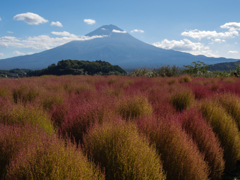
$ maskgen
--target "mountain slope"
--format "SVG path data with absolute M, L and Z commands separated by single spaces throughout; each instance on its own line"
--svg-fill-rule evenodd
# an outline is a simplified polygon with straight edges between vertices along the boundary
M 46 51 L 30 55 L 14 57 L 3 60 L 0 60 L 0 69 L 26 68 L 31 69 L 40 69 L 45 68 L 49 65 L 57 62 L 61 60 L 71 59 L 74 60 L 88 60 L 92 61 L 99 60 L 106 61 L 114 65 L 118 65 L 123 68 L 135 68 L 147 66 L 148 68 L 164 65 L 172 65 L 174 64 L 180 66 L 189 64 L 194 61 L 200 61 L 204 62 L 208 64 L 213 64 L 223 62 L 236 61 L 235 59 L 217 58 L 211 58 L 203 56 L 196 56 L 186 53 L 170 50 L 161 49 L 149 44 L 143 42 L 133 37 L 127 33 L 119 33 L 124 31 L 123 30 L 113 25 L 105 25 L 86 35 L 87 36 L 101 35 L 105 35 L 107 37 L 93 39 L 84 41 L 73 41 Z

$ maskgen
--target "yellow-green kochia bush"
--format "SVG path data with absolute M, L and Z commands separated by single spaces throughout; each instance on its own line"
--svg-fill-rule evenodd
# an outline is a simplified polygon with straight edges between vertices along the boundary
M 213 130 L 219 139 L 222 147 L 224 150 L 224 154 L 225 166 L 226 170 L 230 170 L 235 167 L 236 162 L 240 159 L 240 136 L 237 124 L 236 123 L 233 118 L 229 115 L 221 105 L 215 102 L 211 101 L 204 101 L 200 106 L 203 116 L 211 125 L 213 129 Z
M 117 104 L 117 111 L 123 118 L 124 119 L 134 119 L 140 116 L 146 116 L 151 115 L 153 111 L 152 108 L 151 104 L 149 103 L 147 98 L 143 96 L 135 96 L 133 97 L 128 97 L 120 100 Z
M 105 170 L 106 180 L 121 180 L 125 179 L 138 180 L 164 180 L 165 176 L 162 169 L 162 165 L 155 149 L 151 146 L 149 144 L 145 137 L 139 135 L 136 126 L 119 120 L 114 120 L 111 122 L 105 122 L 100 126 L 98 125 L 89 131 L 85 138 L 85 150 L 89 157 L 92 158 L 95 163 L 100 165 L 101 168 Z
M 3 106 L 0 110 L 0 123 L 2 123 L 10 125 L 17 125 L 24 126 L 24 125 L 29 123 L 33 125 L 37 128 L 43 129 L 46 132 L 50 134 L 54 133 L 55 132 L 53 124 L 50 118 L 47 113 L 42 108 L 36 107 L 30 105 L 24 106 L 20 104 L 15 104 L 11 105 L 7 105 Z
M 183 110 L 188 108 L 190 104 L 194 101 L 194 96 L 192 92 L 193 91 L 183 89 L 183 90 L 178 91 L 173 94 L 170 98 L 170 102 L 176 109 L 176 110 L 181 112 Z
M 222 95 L 219 98 L 220 102 L 225 109 L 234 119 L 238 126 L 239 131 L 240 129 L 240 98 L 237 96 L 233 94 L 227 93 Z
M 51 136 L 47 136 L 41 135 L 34 142 L 29 144 L 24 148 L 21 149 L 15 159 L 11 161 L 6 173 L 6 179 L 10 179 L 41 180 L 45 179 L 62 180 L 66 179 L 71 180 L 104 180 L 104 174 L 101 173 L 100 170 L 87 160 L 87 157 L 84 156 L 80 149 L 77 149 L 75 145 L 68 141 L 66 142 L 53 135 Z

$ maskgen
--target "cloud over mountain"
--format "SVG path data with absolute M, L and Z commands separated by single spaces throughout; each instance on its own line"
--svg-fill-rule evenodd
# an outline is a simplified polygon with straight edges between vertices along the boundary
M 11 36 L 8 36 L 0 37 L 0 46 L 6 48 L 10 47 L 21 48 L 41 49 L 45 50 L 48 49 L 55 48 L 53 47 L 59 46 L 74 40 L 83 41 L 89 40 L 97 38 L 102 38 L 107 37 L 106 35 L 86 36 L 78 36 L 70 33 L 66 31 L 60 32 L 54 32 L 53 30 L 52 34 L 60 36 L 64 36 L 59 38 L 60 37 L 53 38 L 46 35 L 42 35 L 31 37 L 29 37 L 25 39 L 19 39 L 15 37 Z
M 49 21 L 45 19 L 37 14 L 29 12 L 26 13 L 18 14 L 13 17 L 14 20 L 22 20 L 28 24 L 33 25 L 37 25 L 41 23 L 45 23 Z
M 159 47 L 165 49 L 170 49 L 178 51 L 187 52 L 196 55 L 204 54 L 203 55 L 212 57 L 216 57 L 209 48 L 208 46 L 204 46 L 203 44 L 199 42 L 195 43 L 187 39 L 185 39 L 178 41 L 174 40 L 170 41 L 166 39 L 162 40 L 164 41 L 153 43 L 154 46 Z
M 135 30 L 131 30 L 131 33 L 137 32 L 142 33 L 144 33 L 144 31 L 140 29 L 133 29 Z
M 128 32 L 124 31 L 113 29 L 112 32 L 117 33 L 126 33 Z

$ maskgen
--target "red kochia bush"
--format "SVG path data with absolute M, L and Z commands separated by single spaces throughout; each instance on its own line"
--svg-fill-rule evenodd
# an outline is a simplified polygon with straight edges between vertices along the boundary
M 151 144 L 156 145 L 156 148 L 161 157 L 163 164 L 163 168 L 166 172 L 167 176 L 167 180 L 208 180 L 209 171 L 208 173 L 209 168 L 204 160 L 204 156 L 200 152 L 197 147 L 192 140 L 186 133 L 186 132 L 182 130 L 180 123 L 179 123 L 173 119 L 167 119 L 157 120 L 155 117 L 150 118 L 146 118 L 138 119 L 138 126 L 141 132 L 145 133 L 149 137 Z
M 215 135 L 212 128 L 211 127 L 202 117 L 201 113 L 194 109 L 190 109 L 189 111 L 185 111 L 177 117 L 181 120 L 182 126 L 182 127 L 193 139 L 196 143 L 200 151 L 205 157 L 205 161 L 207 161 L 210 168 L 210 173 L 209 177 L 214 180 L 221 179 L 221 177 L 225 167 L 225 163 L 223 157 L 223 150 L 218 139 Z
M 72 99 L 66 107 L 59 110 L 60 113 L 64 115 L 64 118 L 55 115 L 54 118 L 56 118 L 55 121 L 59 126 L 59 133 L 65 136 L 70 136 L 73 140 L 74 138 L 77 143 L 82 143 L 83 138 L 83 134 L 87 132 L 88 128 L 97 122 L 101 124 L 105 116 L 110 116 L 111 112 L 107 109 L 111 106 L 111 99 L 106 98 L 96 97 L 97 98 L 93 101 L 88 102 L 87 100 L 77 99 Z

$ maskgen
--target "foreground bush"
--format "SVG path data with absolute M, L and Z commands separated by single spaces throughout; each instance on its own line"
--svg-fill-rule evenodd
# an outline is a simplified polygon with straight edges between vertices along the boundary
M 230 170 L 234 168 L 237 161 L 240 160 L 240 137 L 237 125 L 233 118 L 229 115 L 227 113 L 224 108 L 223 108 L 218 104 L 211 101 L 205 101 L 201 106 L 200 108 L 202 112 L 203 115 L 206 119 L 211 125 L 213 129 L 213 130 L 218 137 L 220 141 L 221 145 L 224 150 L 224 157 L 226 170 Z
M 4 179 L 5 173 L 6 175 L 6 170 L 11 160 L 15 159 L 19 152 L 21 150 L 27 147 L 29 143 L 33 143 L 34 141 L 38 142 L 37 141 L 38 136 L 39 136 L 45 132 L 35 128 L 30 124 L 26 124 L 24 128 L 18 125 L 12 126 L 10 126 L 6 124 L 5 125 L 0 123 L 0 179 Z
M 162 120 L 156 120 L 155 118 L 149 119 L 141 119 L 138 121 L 139 129 L 147 135 L 148 135 L 150 140 L 151 144 L 155 144 L 158 152 L 161 156 L 161 159 L 163 163 L 163 168 L 166 172 L 167 180 L 207 180 L 209 174 L 208 170 L 209 168 L 204 159 L 203 155 L 199 151 L 197 147 L 194 143 L 182 129 L 180 125 L 177 122 L 170 119 Z
M 199 112 L 194 109 L 185 112 L 178 117 L 181 120 L 183 129 L 189 134 L 196 143 L 200 152 L 204 155 L 204 159 L 208 164 L 210 168 L 210 173 L 209 177 L 214 180 L 222 179 L 221 178 L 221 177 L 225 168 L 225 163 L 223 157 L 223 150 L 218 139 L 215 135 L 210 125 L 204 120 Z
M 150 179 L 152 180 L 157 179 L 161 180 L 165 179 L 159 157 L 153 147 L 150 147 L 146 139 L 138 134 L 137 129 L 134 125 L 129 124 L 116 120 L 116 123 L 104 123 L 101 127 L 97 126 L 91 130 L 85 139 L 85 149 L 88 155 L 93 158 L 93 159 L 96 164 L 100 164 L 101 168 L 105 170 L 106 180 L 117 180 L 128 179 L 135 180 Z
M 76 149 L 75 145 L 69 142 L 65 143 L 63 140 L 59 139 L 55 136 L 48 136 L 40 135 L 33 143 L 29 143 L 26 147 L 21 149 L 17 156 L 11 161 L 8 170 L 7 168 L 6 179 L 19 179 L 29 180 L 34 179 L 38 180 L 47 179 L 73 179 L 75 180 L 80 179 L 85 180 L 104 179 L 104 175 L 100 173 L 99 169 L 92 168 L 92 166 L 83 155 L 80 150 L 81 149 Z

